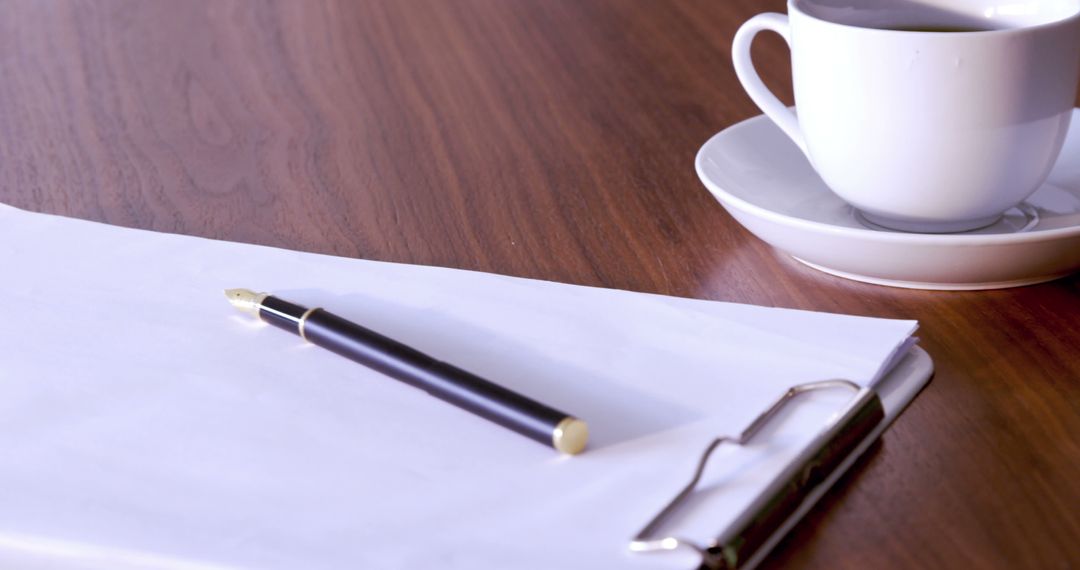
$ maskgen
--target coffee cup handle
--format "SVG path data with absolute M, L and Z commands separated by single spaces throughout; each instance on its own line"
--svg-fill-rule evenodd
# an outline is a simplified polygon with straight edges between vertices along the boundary
M 808 155 L 804 139 L 796 115 L 767 88 L 753 66 L 750 49 L 754 37 L 761 31 L 772 31 L 780 35 L 791 48 L 789 19 L 786 15 L 777 13 L 762 13 L 753 17 L 742 25 L 735 34 L 732 49 L 732 57 L 736 74 L 743 87 L 753 101 L 787 136 L 791 138 L 804 154 Z

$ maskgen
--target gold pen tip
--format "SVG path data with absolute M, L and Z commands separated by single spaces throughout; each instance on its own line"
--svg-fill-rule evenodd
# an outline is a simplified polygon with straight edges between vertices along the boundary
M 231 305 L 237 309 L 246 312 L 257 315 L 260 304 L 267 294 L 263 293 L 258 293 L 247 289 L 239 288 L 227 289 L 224 292 Z
M 583 451 L 586 445 L 588 438 L 588 429 L 587 424 L 583 421 L 574 417 L 568 416 L 561 421 L 554 429 L 552 439 L 553 447 L 560 452 L 571 455 L 576 455 Z

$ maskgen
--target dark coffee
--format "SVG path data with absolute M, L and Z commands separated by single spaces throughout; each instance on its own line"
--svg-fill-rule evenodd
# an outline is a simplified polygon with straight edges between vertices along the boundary
M 919 32 L 948 33 L 980 32 L 987 31 L 992 31 L 997 28 L 970 26 L 893 26 L 881 28 L 883 29 L 896 31 Z

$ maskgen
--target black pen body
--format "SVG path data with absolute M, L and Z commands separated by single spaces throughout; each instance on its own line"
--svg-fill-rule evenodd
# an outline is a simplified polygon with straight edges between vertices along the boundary
M 546 445 L 559 448 L 559 437 L 566 422 L 576 420 L 567 414 L 489 381 L 322 309 L 308 309 L 268 295 L 261 303 L 259 315 L 266 322 L 302 336 L 308 341 L 398 380 L 425 391 L 438 398 Z

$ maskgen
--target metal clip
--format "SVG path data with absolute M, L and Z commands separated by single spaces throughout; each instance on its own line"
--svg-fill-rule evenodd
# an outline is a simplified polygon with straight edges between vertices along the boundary
M 878 396 L 873 390 L 846 380 L 828 380 L 797 385 L 791 388 L 759 416 L 739 436 L 721 436 L 707 446 L 690 481 L 632 540 L 629 548 L 635 552 L 655 552 L 689 548 L 699 553 L 702 560 L 700 568 L 710 570 L 751 568 L 767 553 L 766 542 L 770 545 L 781 537 L 772 535 L 799 510 L 811 491 L 821 485 L 843 461 L 884 419 L 884 410 Z M 812 443 L 727 530 L 705 546 L 674 536 L 658 536 L 659 529 L 672 513 L 681 508 L 694 491 L 714 450 L 724 443 L 743 445 L 751 441 L 792 399 L 805 392 L 845 387 L 857 393 L 840 415 L 828 424 Z

